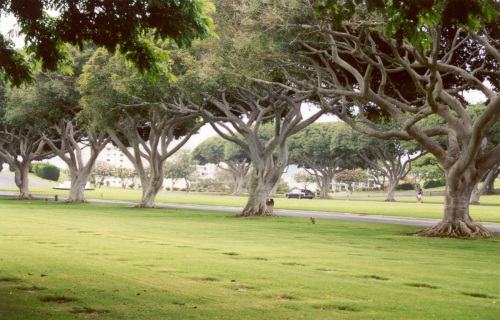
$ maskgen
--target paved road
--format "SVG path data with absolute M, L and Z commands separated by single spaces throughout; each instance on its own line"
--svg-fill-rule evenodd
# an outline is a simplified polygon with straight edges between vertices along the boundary
M 398 225 L 420 227 L 424 228 L 432 226 L 438 223 L 440 219 L 408 218 L 387 216 L 369 215 L 365 215 L 345 213 L 324 212 L 312 211 L 284 210 L 274 210 L 274 213 L 280 216 L 300 217 L 307 218 L 313 216 L 319 219 L 340 220 L 346 221 L 361 222 L 376 223 Z M 169 203 L 156 203 L 157 207 L 166 208 L 200 210 L 225 212 L 232 213 L 237 213 L 241 212 L 241 208 L 237 207 L 206 206 L 200 205 L 171 204 Z M 112 204 L 135 205 L 135 202 L 102 200 L 93 199 L 88 202 L 106 204 Z M 500 223 L 482 223 L 485 227 L 494 232 L 500 233 Z M 12 196 L 15 194 L 11 192 L 0 191 L 0 196 Z M 53 196 L 49 197 L 38 197 L 41 199 L 46 199 L 53 200 Z M 59 201 L 64 201 L 64 198 L 59 198 Z
M 4 187 L 5 188 L 16 187 L 16 185 L 14 181 L 14 173 L 6 172 L 2 171 L 1 173 L 0 171 L 0 188 Z M 29 186 L 32 187 L 53 187 L 53 185 L 48 183 L 39 182 L 30 180 L 29 182 Z

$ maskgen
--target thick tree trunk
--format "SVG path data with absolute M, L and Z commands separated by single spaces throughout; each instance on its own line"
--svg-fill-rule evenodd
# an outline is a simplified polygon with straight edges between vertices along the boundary
M 329 176 L 324 175 L 319 178 L 322 178 L 317 180 L 320 188 L 320 197 L 326 199 L 331 197 L 329 194 L 329 188 L 330 184 L 333 179 L 333 176 Z
M 31 161 L 27 161 L 25 162 L 20 162 L 17 166 L 13 166 L 15 173 L 15 181 L 16 185 L 19 189 L 19 194 L 17 197 L 18 200 L 31 200 L 36 199 L 30 194 L 29 187 L 29 169 Z
M 278 191 L 281 180 L 281 178 L 277 180 L 271 188 L 270 192 L 269 193 L 270 196 L 276 196 L 277 192 Z
M 143 189 L 143 194 L 140 202 L 134 207 L 139 208 L 156 208 L 156 206 L 154 202 L 156 196 L 159 191 L 159 190 L 152 186 L 148 186 L 145 191 Z
M 475 181 L 470 178 L 472 172 L 467 172 L 455 177 L 451 176 L 446 177 L 448 182 L 445 192 L 445 204 L 443 220 L 434 226 L 416 233 L 421 236 L 437 237 L 468 238 L 475 238 L 492 237 L 496 235 L 495 233 L 490 231 L 480 224 L 474 221 L 469 214 L 469 200 L 472 192 L 476 185 Z M 455 187 L 450 187 L 450 182 Z
M 246 182 L 244 178 L 241 175 L 234 172 L 232 172 L 233 180 L 234 184 L 233 191 L 231 194 L 232 195 L 242 195 L 242 191 L 244 183 Z
M 490 171 L 485 180 L 483 186 L 485 186 L 484 194 L 495 194 L 494 182 L 498 177 L 500 174 L 500 170 L 499 165 L 495 165 Z
M 488 181 L 486 185 L 486 187 L 485 194 L 489 194 L 491 195 L 496 193 L 494 187 L 495 179 L 491 179 L 493 180 Z
M 476 185 L 473 189 L 471 193 L 471 195 L 469 203 L 471 205 L 480 205 L 479 199 L 480 199 L 482 193 L 480 189 Z
M 395 180 L 390 179 L 389 182 L 389 184 L 387 192 L 387 196 L 385 200 L 384 201 L 390 202 L 394 202 L 396 201 L 394 197 L 395 192 L 397 188 L 399 179 Z
M 487 174 L 482 186 L 479 188 L 477 184 L 473 190 L 469 203 L 472 205 L 480 205 L 479 201 L 481 196 L 486 193 L 487 194 L 494 194 L 494 183 L 500 172 L 498 169 L 498 165 L 492 168 Z M 492 190 L 492 193 L 488 193 L 489 190 Z
M 256 216 L 276 216 L 270 213 L 267 209 L 266 203 L 267 197 L 271 188 L 272 188 L 272 184 L 268 183 L 266 184 L 262 176 L 257 174 L 256 175 L 252 174 L 250 184 L 249 197 L 246 205 L 242 212 L 236 215 L 237 217 Z
M 164 179 L 163 172 L 163 167 L 161 164 L 155 168 L 152 166 L 154 165 L 152 162 L 151 168 L 151 172 L 149 178 L 145 177 L 140 182 L 147 181 L 142 187 L 143 191 L 141 200 L 138 205 L 134 206 L 137 208 L 156 208 L 156 205 L 154 204 L 154 200 L 156 196 L 161 189 L 163 184 Z
M 70 166 L 71 174 L 71 184 L 70 193 L 68 199 L 64 202 L 69 203 L 87 203 L 88 201 L 84 198 L 85 187 L 88 181 L 91 174 L 91 169 L 92 165 L 91 164 L 90 169 L 88 165 L 83 169 L 78 171 L 76 167 L 72 168 Z
M 288 152 L 285 146 L 285 149 L 281 148 L 276 163 L 273 163 L 272 159 L 260 159 L 253 162 L 253 168 L 250 180 L 250 184 L 249 197 L 246 205 L 242 212 L 236 215 L 237 217 L 256 216 L 276 216 L 275 214 L 270 212 L 267 210 L 266 201 L 268 196 L 273 188 L 279 180 L 288 160 Z

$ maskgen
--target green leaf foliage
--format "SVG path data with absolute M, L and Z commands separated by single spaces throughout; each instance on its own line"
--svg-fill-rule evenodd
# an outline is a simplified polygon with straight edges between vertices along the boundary
M 322 19 L 328 19 L 336 29 L 340 29 L 346 21 L 351 19 L 364 10 L 381 16 L 385 22 L 384 26 L 386 37 L 394 36 L 401 42 L 405 39 L 416 45 L 428 48 L 429 42 L 426 26 L 432 26 L 440 24 L 444 27 L 459 26 L 476 31 L 486 24 L 498 19 L 500 3 L 494 0 L 470 0 L 466 1 L 458 0 L 384 0 L 320 0 L 315 2 L 316 17 Z
M 153 44 L 143 41 L 142 38 L 146 32 L 152 32 L 154 41 L 174 41 L 177 45 L 187 47 L 196 39 L 206 37 L 213 33 L 213 21 L 206 13 L 213 10 L 213 4 L 203 0 L 182 1 L 170 0 L 138 1 L 133 0 L 115 1 L 85 0 L 8 0 L 0 2 L 0 14 L 13 14 L 17 20 L 20 34 L 25 36 L 26 50 L 31 56 L 29 60 L 40 63 L 43 71 L 56 70 L 68 57 L 67 52 L 64 48 L 66 42 L 82 49 L 84 44 L 90 42 L 105 48 L 112 53 L 118 52 L 125 55 L 137 68 L 140 73 L 155 75 L 163 71 L 158 62 L 162 62 L 161 56 L 157 55 Z M 29 80 L 29 70 L 24 60 L 9 47 L 10 43 L 1 36 L 0 41 L 1 54 L 0 70 L 5 72 L 4 78 L 16 85 Z M 58 16 L 48 16 L 47 10 L 58 11 Z M 15 73 L 16 69 L 23 72 Z

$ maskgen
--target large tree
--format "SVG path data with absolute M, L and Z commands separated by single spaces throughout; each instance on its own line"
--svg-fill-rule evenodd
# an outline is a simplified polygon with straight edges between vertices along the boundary
M 408 142 L 396 140 L 382 140 L 353 130 L 348 126 L 343 126 L 340 133 L 333 138 L 332 145 L 335 146 L 340 145 L 349 150 L 353 150 L 373 171 L 381 173 L 387 177 L 389 184 L 387 190 L 387 196 L 385 200 L 392 202 L 396 201 L 394 197 L 395 192 L 400 180 L 407 176 L 411 169 L 411 163 L 417 159 L 425 155 L 425 151 L 420 149 Z
M 329 198 L 329 190 L 335 174 L 344 170 L 356 168 L 363 164 L 355 154 L 355 149 L 350 149 L 339 143 L 334 143 L 336 138 L 342 131 L 344 124 L 340 122 L 334 122 L 332 123 L 315 123 L 291 137 L 289 144 L 290 153 L 289 162 L 295 164 L 304 169 L 315 177 L 317 185 L 320 189 L 320 197 L 325 198 Z
M 84 108 L 82 114 L 91 122 L 94 127 L 107 131 L 114 143 L 133 164 L 140 179 L 143 193 L 141 200 L 137 207 L 155 208 L 154 201 L 155 197 L 163 185 L 164 177 L 164 164 L 167 159 L 183 146 L 196 131 L 203 125 L 203 121 L 198 121 L 198 115 L 194 114 L 168 112 L 162 108 L 164 99 L 169 99 L 173 89 L 171 85 L 172 77 L 161 77 L 155 82 L 139 76 L 124 60 L 121 56 L 111 55 L 100 48 L 87 63 L 79 80 L 79 90 L 82 96 L 81 102 Z
M 260 1 L 244 1 L 218 0 L 217 5 L 217 12 L 214 19 L 220 40 L 208 39 L 190 51 L 192 64 L 190 81 L 182 82 L 184 89 L 179 92 L 176 101 L 167 103 L 169 108 L 178 112 L 190 112 L 201 115 L 216 131 L 221 137 L 236 144 L 246 152 L 251 159 L 253 169 L 249 182 L 250 186 L 248 203 L 239 216 L 267 215 L 266 199 L 279 184 L 279 180 L 288 162 L 288 151 L 287 144 L 289 137 L 306 127 L 326 112 L 321 109 L 308 119 L 304 119 L 303 110 L 307 107 L 302 104 L 310 99 L 312 95 L 293 92 L 280 86 L 255 83 L 245 80 L 249 77 L 286 82 L 279 70 L 263 57 L 275 53 L 280 53 L 281 58 L 292 52 L 286 48 L 281 54 L 280 50 L 289 46 L 280 38 L 280 32 L 276 33 L 274 39 L 263 33 L 263 21 L 269 17 L 269 3 Z M 302 7 L 295 2 L 288 7 L 287 12 L 295 16 L 294 10 Z M 271 137 L 265 138 L 262 133 L 266 123 L 271 127 Z
M 31 199 L 33 198 L 29 191 L 29 175 L 30 166 L 33 161 L 39 161 L 49 159 L 55 156 L 44 140 L 42 134 L 38 129 L 22 121 L 18 122 L 6 117 L 9 105 L 13 100 L 26 98 L 22 92 L 14 92 L 7 89 L 2 81 L 0 81 L 0 158 L 11 166 L 15 174 L 15 181 L 16 185 L 19 189 L 19 199 Z
M 72 50 L 74 58 L 72 65 L 73 73 L 69 74 L 60 71 L 49 74 L 43 73 L 35 74 L 36 82 L 27 87 L 12 89 L 11 97 L 7 111 L 6 118 L 10 123 L 20 125 L 39 132 L 44 141 L 57 156 L 65 162 L 69 169 L 71 182 L 70 194 L 66 202 L 86 202 L 84 195 L 85 187 L 89 179 L 94 164 L 99 154 L 110 141 L 109 135 L 105 131 L 98 132 L 86 125 L 77 115 L 82 110 L 79 102 L 80 96 L 76 88 L 76 79 L 80 75 L 83 65 L 94 51 L 89 49 L 82 53 Z M 88 158 L 84 153 L 84 149 L 89 149 Z
M 88 0 L 9 0 L 0 2 L 0 16 L 11 14 L 17 19 L 18 33 L 24 36 L 26 49 L 31 61 L 38 61 L 43 71 L 55 71 L 69 56 L 64 44 L 68 43 L 83 49 L 84 43 L 91 42 L 112 52 L 120 52 L 132 62 L 141 73 L 160 74 L 165 71 L 162 65 L 167 57 L 156 50 L 153 42 L 157 40 L 172 40 L 181 46 L 188 46 L 194 39 L 206 37 L 212 32 L 212 20 L 205 13 L 212 8 L 211 3 L 203 0 L 184 1 L 170 0 L 138 1 L 134 0 L 112 1 Z M 0 34 L 0 76 L 17 86 L 31 80 L 30 66 L 23 55 L 15 50 L 11 40 Z M 150 31 L 153 41 L 149 41 L 142 38 L 146 32 Z M 57 11 L 57 16 L 47 14 L 48 10 Z
M 500 161 L 500 144 L 486 151 L 488 133 L 500 118 L 500 80 L 499 76 L 500 54 L 498 43 L 498 14 L 500 3 L 492 0 L 475 0 L 460 2 L 461 10 L 456 10 L 457 2 L 440 0 L 430 1 L 384 1 L 367 0 L 363 1 L 316 1 L 316 20 L 296 26 L 298 32 L 295 43 L 301 45 L 304 53 L 300 64 L 283 61 L 281 65 L 291 84 L 290 89 L 299 88 L 300 92 L 316 93 L 324 108 L 333 112 L 355 130 L 383 139 L 414 140 L 437 158 L 445 171 L 447 181 L 443 220 L 436 225 L 419 233 L 424 236 L 455 237 L 488 237 L 494 234 L 472 219 L 469 214 L 469 198 L 476 184 L 488 170 Z M 479 117 L 473 117 L 463 98 L 463 91 L 477 89 L 489 99 Z M 400 125 L 398 130 L 381 128 L 373 118 L 381 109 Z M 298 66 L 304 75 L 309 73 L 309 81 L 298 78 L 288 71 Z M 427 127 L 427 118 L 444 124 L 438 127 Z
M 243 186 L 250 176 L 251 161 L 248 155 L 239 146 L 224 139 L 219 136 L 215 136 L 205 140 L 196 147 L 193 151 L 193 159 L 197 161 L 200 165 L 204 165 L 208 163 L 216 165 L 219 169 L 230 172 L 233 178 L 233 190 L 232 195 L 241 195 Z
M 276 86 L 260 85 L 249 85 L 244 87 L 239 86 L 230 91 L 224 91 L 216 95 L 205 94 L 205 101 L 203 105 L 197 104 L 190 100 L 183 102 L 170 103 L 169 107 L 173 110 L 201 115 L 221 137 L 238 145 L 250 156 L 253 168 L 249 182 L 250 184 L 249 198 L 244 210 L 237 216 L 252 216 L 271 215 L 266 206 L 266 199 L 275 185 L 279 184 L 279 180 L 288 163 L 288 151 L 287 142 L 289 137 L 311 124 L 326 112 L 320 109 L 311 117 L 304 120 L 302 114 L 302 103 L 307 100 L 308 95 L 293 94 Z M 264 123 L 268 123 L 273 129 L 272 139 L 263 138 L 260 133 Z

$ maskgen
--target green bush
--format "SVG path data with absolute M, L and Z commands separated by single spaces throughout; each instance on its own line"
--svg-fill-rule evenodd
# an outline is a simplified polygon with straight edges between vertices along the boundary
M 431 181 L 427 181 L 424 185 L 425 188 L 434 188 L 438 187 L 445 186 L 445 181 L 441 181 L 437 180 L 438 181 L 432 180 Z
M 410 183 L 402 183 L 397 186 L 396 190 L 404 190 L 406 191 L 410 190 L 414 190 L 414 185 Z
M 38 163 L 33 165 L 33 170 L 35 174 L 36 175 L 41 178 L 54 181 L 58 181 L 60 176 L 60 169 L 57 167 L 53 165 L 46 163 Z

